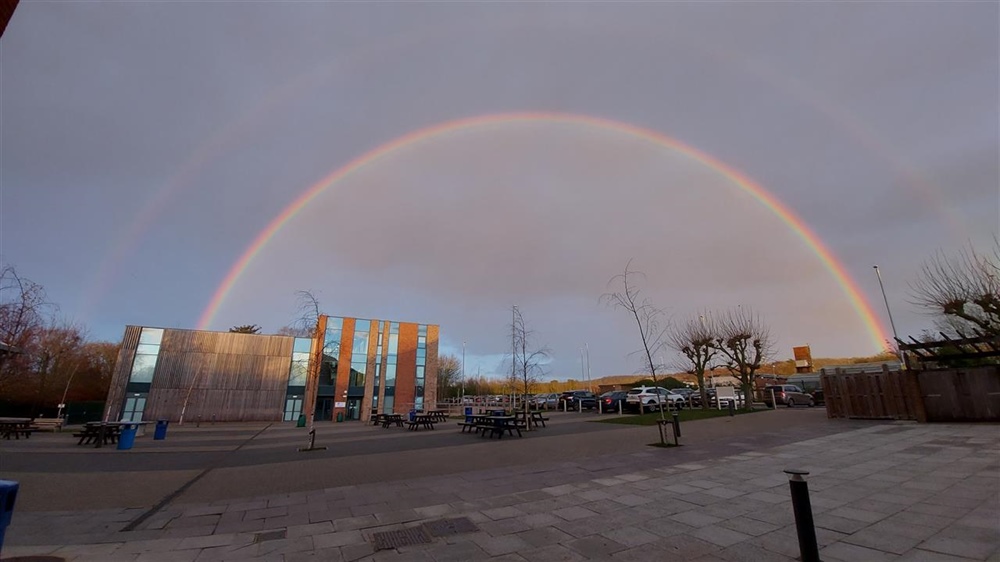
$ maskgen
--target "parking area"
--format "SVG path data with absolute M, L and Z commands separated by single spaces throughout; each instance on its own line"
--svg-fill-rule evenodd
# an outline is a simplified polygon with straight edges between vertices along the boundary
M 580 560 L 584 559 L 785 560 L 798 555 L 784 468 L 792 466 L 808 470 L 823 560 L 986 560 L 1000 549 L 1000 495 L 1000 431 L 990 425 L 922 425 L 825 419 L 821 409 L 784 409 L 751 415 L 708 419 L 686 425 L 681 448 L 652 449 L 656 428 L 589 423 L 597 415 L 553 413 L 547 430 L 511 440 L 468 439 L 457 430 L 389 433 L 378 427 L 334 423 L 318 432 L 318 442 L 329 447 L 324 457 L 288 450 L 305 436 L 298 428 L 221 426 L 199 433 L 192 428 L 172 433 L 174 452 L 145 451 L 141 437 L 134 451 L 45 452 L 47 438 L 31 444 L 41 450 L 29 453 L 19 441 L 16 454 L 0 449 L 22 469 L 33 463 L 48 467 L 39 473 L 4 470 L 3 478 L 24 479 L 24 504 L 15 514 L 4 556 L 51 553 L 69 560 L 339 560 L 343 559 L 472 560 Z M 455 517 L 467 519 L 476 529 L 447 536 L 429 536 L 430 542 L 376 551 L 376 533 L 413 528 Z M 89 479 L 89 490 L 62 488 L 62 499 L 39 492 L 73 478 Z M 106 462 L 106 470 L 77 470 L 92 461 Z M 70 498 L 79 493 L 89 497 L 90 505 Z M 158 489 L 156 494 L 138 492 L 143 485 Z M 197 467 L 180 463 L 184 457 L 197 460 Z

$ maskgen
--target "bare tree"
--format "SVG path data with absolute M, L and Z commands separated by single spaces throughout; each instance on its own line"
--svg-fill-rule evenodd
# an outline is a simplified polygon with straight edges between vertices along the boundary
M 438 369 L 437 374 L 438 394 L 439 398 L 451 398 L 457 396 L 460 382 L 461 363 L 459 359 L 452 355 L 441 355 L 438 359 Z
M 744 408 L 750 410 L 752 405 L 752 396 L 756 373 L 773 352 L 773 343 L 769 328 L 751 308 L 741 306 L 724 312 L 717 320 L 717 334 L 715 346 L 725 363 L 726 368 L 739 380 L 744 394 Z
M 655 385 L 658 386 L 657 369 L 661 366 L 654 362 L 653 357 L 658 355 L 664 345 L 665 332 L 668 326 L 663 317 L 665 313 L 643 297 L 636 278 L 645 278 L 644 273 L 630 269 L 631 260 L 629 260 L 621 274 L 615 276 L 609 281 L 608 286 L 621 286 L 620 290 L 607 293 L 602 296 L 601 300 L 616 309 L 625 310 L 635 321 L 643 348 L 638 351 L 643 361 L 643 372 L 650 375 Z M 662 399 L 658 399 L 661 420 L 666 420 Z M 661 445 L 666 445 L 666 439 L 663 430 L 663 424 L 659 424 Z
M 65 381 L 64 398 L 73 377 L 81 364 L 85 338 L 82 329 L 74 325 L 64 323 L 59 325 L 50 326 L 43 329 L 30 355 L 31 363 L 30 375 L 33 381 L 32 417 L 37 415 L 40 409 L 57 396 L 56 393 Z
M 259 334 L 262 330 L 261 326 L 254 324 L 247 325 L 240 325 L 230 328 L 229 332 L 234 333 L 255 334 Z
M 951 332 L 960 334 L 979 331 L 987 335 L 1000 335 L 1000 238 L 994 237 L 992 250 L 988 253 L 979 252 L 972 246 L 962 250 L 957 256 L 949 256 L 940 251 L 922 265 L 920 277 L 911 287 L 913 303 L 935 314 L 943 316 L 941 326 Z
M 512 345 L 512 362 L 511 385 L 512 389 L 520 389 L 525 398 L 521 404 L 526 416 L 529 408 L 527 397 L 543 372 L 542 362 L 548 357 L 548 348 L 535 349 L 531 343 L 535 332 L 528 328 L 518 307 L 513 305 L 512 310 L 511 337 Z M 526 424 L 526 429 L 530 431 L 530 424 Z
M 6 354 L 0 361 L 0 391 L 4 391 L 19 378 L 22 373 L 30 367 L 32 349 L 37 343 L 48 321 L 48 315 L 55 311 L 56 307 L 48 302 L 46 294 L 42 286 L 19 275 L 13 266 L 8 265 L 0 269 L 0 341 L 18 351 L 12 355 Z
M 297 300 L 297 310 L 298 316 L 293 325 L 298 328 L 303 332 L 313 335 L 319 320 L 320 313 L 320 303 L 314 294 L 309 290 L 297 290 L 295 293 Z
M 718 331 L 710 313 L 699 314 L 697 318 L 689 317 L 683 324 L 677 325 L 668 330 L 667 339 L 669 346 L 684 355 L 683 369 L 696 377 L 700 392 L 702 409 L 708 409 L 709 405 L 705 380 L 705 372 L 713 367 L 709 366 L 719 351 L 714 345 L 718 337 Z

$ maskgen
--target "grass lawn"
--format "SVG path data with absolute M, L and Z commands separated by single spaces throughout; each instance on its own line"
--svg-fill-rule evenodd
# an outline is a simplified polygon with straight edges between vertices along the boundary
M 609 423 L 639 425 L 655 425 L 660 418 L 659 412 L 636 415 L 628 415 L 620 417 L 598 420 L 594 420 L 600 423 Z M 679 418 L 682 423 L 702 419 L 727 416 L 729 415 L 728 409 L 719 410 L 715 409 L 703 410 L 698 408 L 692 409 L 687 408 L 679 411 Z M 734 412 L 738 415 L 750 413 L 744 410 L 738 409 Z M 669 412 L 665 412 L 667 419 L 671 419 L 672 414 Z

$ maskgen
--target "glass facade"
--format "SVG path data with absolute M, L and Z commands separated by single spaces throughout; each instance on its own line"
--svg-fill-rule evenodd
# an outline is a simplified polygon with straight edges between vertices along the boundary
M 424 388 L 426 360 L 427 325 L 418 325 L 418 333 L 416 355 L 415 399 L 414 400 L 414 408 L 418 410 L 422 410 L 424 406 Z
M 145 328 L 141 329 L 138 343 L 126 387 L 126 394 L 121 412 L 120 421 L 141 421 L 148 396 L 154 376 L 164 332 L 161 328 Z
M 389 339 L 386 360 L 385 385 L 385 396 L 383 406 L 383 413 L 393 413 L 395 388 L 397 360 L 399 333 L 399 322 L 391 322 L 389 329 Z
M 142 328 L 140 334 L 139 342 L 133 362 L 129 380 L 130 383 L 151 383 L 154 374 L 164 330 L 159 328 Z
M 286 397 L 284 413 L 283 417 L 284 421 L 295 421 L 302 414 L 305 389 L 308 377 L 308 370 L 312 340 L 308 338 L 294 338 L 293 349 L 288 381 L 286 388 Z

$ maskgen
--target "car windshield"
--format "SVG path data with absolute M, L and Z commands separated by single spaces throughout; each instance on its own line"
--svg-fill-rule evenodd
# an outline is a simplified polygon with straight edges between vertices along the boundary
M 632 395 L 637 395 L 642 393 L 643 392 L 642 389 L 632 389 L 628 391 L 627 394 Z

